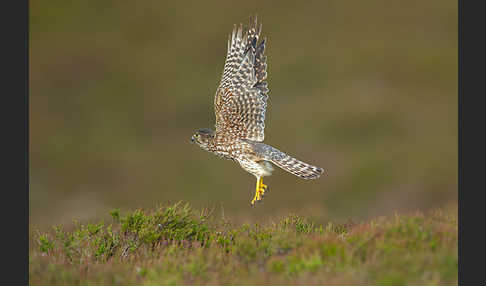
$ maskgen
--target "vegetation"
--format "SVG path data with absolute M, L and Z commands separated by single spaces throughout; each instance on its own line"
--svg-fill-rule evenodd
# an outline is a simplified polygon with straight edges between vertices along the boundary
M 261 224 L 234 226 L 227 219 L 215 219 L 214 209 L 193 210 L 188 204 L 179 203 L 172 205 L 159 206 L 151 210 L 140 209 L 123 214 L 118 209 L 111 212 L 112 222 L 85 223 L 75 222 L 71 227 L 56 226 L 49 232 L 37 232 L 31 236 L 29 271 L 30 285 L 296 285 L 431 285 L 458 285 L 458 249 L 457 214 L 436 210 L 425 215 L 419 212 L 404 215 L 398 214 L 357 223 L 353 222 L 337 225 L 330 222 L 324 225 L 318 225 L 304 218 L 291 214 L 275 222 L 269 221 Z

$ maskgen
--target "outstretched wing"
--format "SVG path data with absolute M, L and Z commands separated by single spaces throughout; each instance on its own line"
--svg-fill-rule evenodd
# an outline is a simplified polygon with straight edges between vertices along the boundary
M 256 16 L 254 22 L 250 17 L 250 26 L 243 36 L 243 26 L 240 24 L 239 28 L 235 27 L 229 38 L 226 60 L 221 81 L 216 93 L 214 101 L 216 120 L 216 132 L 224 133 L 242 138 L 260 142 L 264 140 L 265 114 L 268 95 L 268 91 L 266 79 L 266 56 L 264 55 L 265 45 L 265 39 L 259 43 L 258 42 L 261 29 L 261 24 L 258 28 Z

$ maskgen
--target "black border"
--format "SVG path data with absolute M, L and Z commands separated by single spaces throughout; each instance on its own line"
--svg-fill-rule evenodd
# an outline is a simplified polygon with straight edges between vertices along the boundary
M 29 62 L 29 19 L 28 0 L 4 2 L 0 11 L 0 24 L 2 31 L 2 41 L 0 46 L 2 50 L 2 90 L 2 113 L 2 134 L 1 138 L 2 146 L 2 197 L 3 203 L 1 209 L 2 218 L 1 223 L 1 236 L 2 240 L 4 265 L 2 271 L 2 284 L 15 285 L 28 285 L 29 281 L 29 164 L 29 76 L 28 72 Z
M 479 101 L 486 96 L 484 85 L 484 68 L 485 64 L 484 55 L 486 48 L 484 41 L 484 8 L 472 5 L 480 2 L 458 0 L 458 89 L 459 93 L 458 100 L 458 113 L 459 117 L 458 134 L 458 176 L 458 189 L 459 215 L 458 219 L 459 237 L 459 285 L 480 285 L 484 284 L 482 275 L 484 262 L 482 255 L 484 251 L 484 237 L 481 233 L 485 226 L 482 220 L 485 216 L 483 211 L 485 202 L 480 196 L 484 193 L 484 184 L 481 179 L 485 176 L 482 166 L 484 162 L 484 148 L 486 141 L 482 138 L 484 134 L 484 105 Z

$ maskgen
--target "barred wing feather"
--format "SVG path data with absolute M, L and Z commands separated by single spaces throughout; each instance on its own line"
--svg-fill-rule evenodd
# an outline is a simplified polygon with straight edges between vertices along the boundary
M 221 132 L 241 138 L 260 142 L 264 140 L 265 115 L 268 96 L 268 89 L 266 79 L 266 56 L 264 55 L 265 45 L 265 39 L 259 43 L 258 42 L 261 30 L 261 24 L 258 28 L 256 17 L 254 21 L 250 20 L 250 26 L 243 36 L 243 29 L 242 25 L 234 28 L 232 33 L 229 38 L 226 60 L 221 81 L 216 93 L 214 101 L 216 120 L 216 132 Z

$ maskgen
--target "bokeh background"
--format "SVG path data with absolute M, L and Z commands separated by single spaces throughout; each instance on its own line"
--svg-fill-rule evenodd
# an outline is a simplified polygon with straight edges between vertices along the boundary
M 235 221 L 252 222 L 293 212 L 319 220 L 354 220 L 402 212 L 457 205 L 458 161 L 457 86 L 457 1 L 445 0 L 417 1 L 204 1 L 34 1 L 30 2 L 30 223 L 41 228 L 60 223 L 104 217 L 115 207 L 123 211 L 153 207 L 159 203 L 186 201 L 195 207 L 216 206 L 218 212 Z M 223 69 L 228 37 L 234 24 L 247 23 L 249 15 L 256 13 L 263 24 L 263 36 L 267 36 L 268 80 L 270 91 L 266 122 L 266 142 L 302 160 L 325 168 L 328 174 L 315 181 L 306 181 L 278 169 L 264 181 L 272 188 L 263 203 L 252 209 L 249 203 L 253 195 L 255 179 L 233 162 L 220 159 L 188 143 L 195 129 L 214 126 L 213 97 Z

